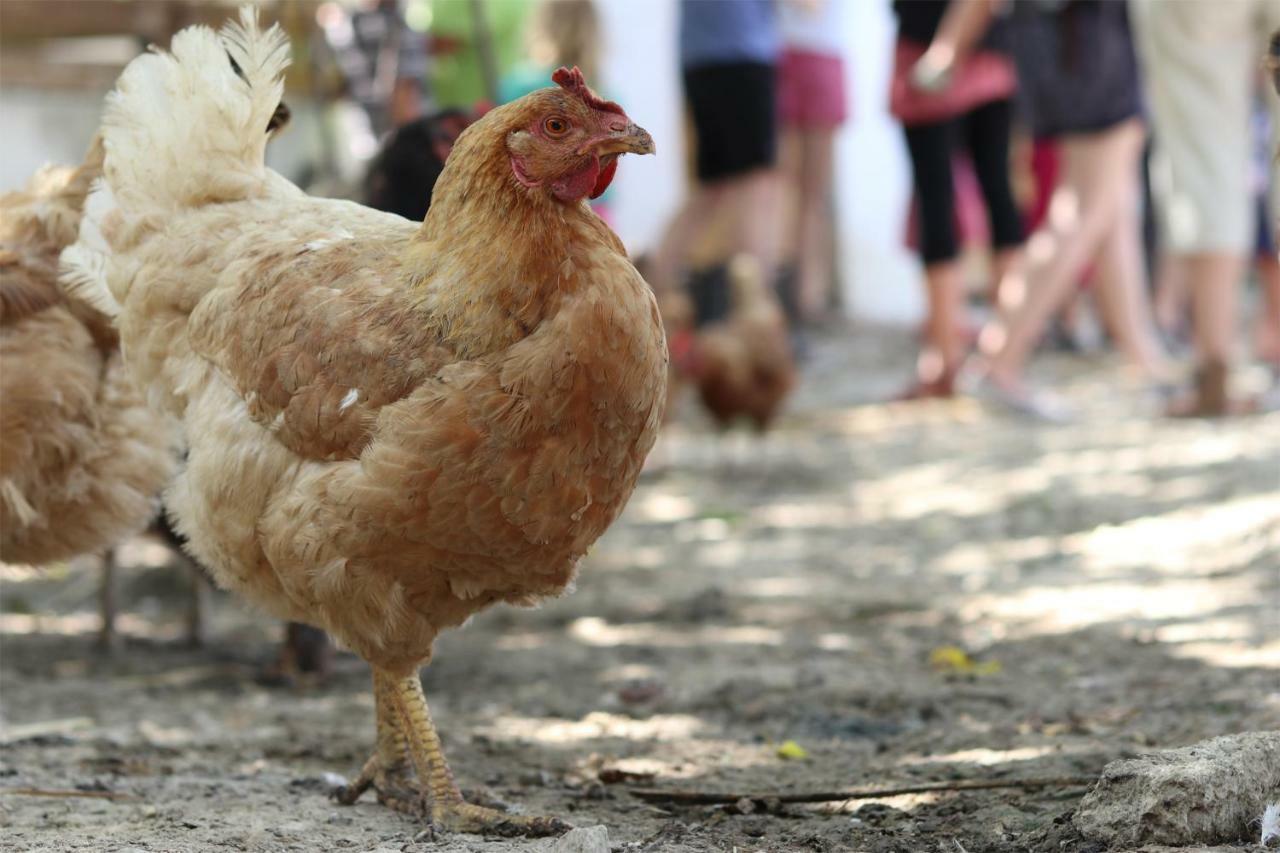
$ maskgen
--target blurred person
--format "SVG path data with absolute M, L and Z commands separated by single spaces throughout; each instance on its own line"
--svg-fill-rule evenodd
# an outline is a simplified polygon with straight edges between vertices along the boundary
M 1264 87 L 1255 100 L 1253 116 L 1252 187 L 1255 204 L 1256 234 L 1254 244 L 1253 271 L 1259 286 L 1259 307 L 1253 329 L 1253 344 L 1256 357 L 1267 365 L 1280 384 L 1280 259 L 1277 255 L 1276 232 L 1277 224 L 1267 203 L 1267 195 L 1276 155 L 1272 147 L 1272 126 L 1265 101 L 1266 91 Z M 1156 297 L 1157 320 L 1164 335 L 1171 339 L 1180 339 L 1184 333 L 1189 297 L 1186 275 L 1178 259 L 1166 255 L 1163 259 Z
M 1275 232 L 1276 222 L 1267 212 L 1265 206 L 1260 205 L 1259 242 L 1254 266 L 1259 286 L 1259 311 L 1253 330 L 1253 340 L 1256 357 L 1266 365 L 1270 373 L 1271 387 L 1265 394 L 1260 407 L 1272 411 L 1280 402 L 1280 259 L 1277 255 Z
M 493 103 L 499 98 L 499 81 L 519 62 L 523 52 L 526 24 L 535 4 L 530 0 L 431 0 L 430 51 L 432 61 L 432 93 L 439 107 L 470 111 L 483 102 Z
M 1011 21 L 1022 96 L 1035 138 L 1058 140 L 1061 171 L 1045 219 L 1028 241 L 1025 269 L 1012 272 L 1001 285 L 1001 316 L 985 328 L 979 340 L 985 360 L 980 391 L 985 396 L 1024 413 L 1055 419 L 1064 413 L 1051 399 L 1028 388 L 1024 369 L 1053 316 L 1067 304 L 1092 264 L 1095 298 L 1118 346 L 1148 379 L 1160 381 L 1170 370 L 1157 336 L 1146 289 L 1141 218 L 1141 165 L 1146 136 L 1137 63 L 1125 3 L 1094 0 L 1070 0 L 1064 3 L 1016 3 Z
M 336 2 L 324 3 L 317 11 L 317 20 L 344 80 L 349 94 L 362 108 L 369 121 L 369 129 L 375 140 L 388 132 L 419 117 L 424 112 L 425 96 L 424 83 L 428 69 L 425 37 L 407 27 L 396 0 L 362 0 L 350 9 Z
M 499 103 L 506 103 L 548 85 L 555 68 L 578 66 L 586 79 L 596 86 L 600 86 L 602 27 L 594 0 L 542 0 L 529 17 L 524 59 L 515 63 L 499 82 Z
M 900 21 L 889 109 L 903 124 L 919 205 L 921 248 L 927 291 L 926 343 L 918 362 L 916 381 L 900 398 L 951 397 L 955 392 L 955 380 L 966 353 L 965 286 L 955 227 L 954 152 L 959 144 L 968 149 L 986 204 L 994 250 L 996 278 L 1001 278 L 1018 263 L 1023 234 L 1020 217 L 1012 195 L 1009 166 L 1012 102 L 1016 79 L 1005 43 L 1005 22 L 993 18 L 996 0 L 894 0 L 894 11 Z
M 679 292 L 696 247 L 707 242 L 715 245 L 718 257 L 706 259 L 717 265 L 742 252 L 755 258 L 765 281 L 774 282 L 778 258 L 777 185 L 775 165 L 777 156 L 776 67 L 780 44 L 773 0 L 737 0 L 733 2 L 681 1 L 679 45 L 685 95 L 695 137 L 695 182 L 689 196 L 668 227 L 650 265 L 651 283 L 664 301 Z M 727 311 L 727 279 L 717 291 Z
M 846 120 L 845 72 L 841 40 L 843 0 L 786 0 L 778 8 L 783 47 L 778 68 L 778 101 L 781 126 L 780 159 L 792 198 L 789 234 L 791 260 L 780 273 L 783 278 L 794 275 L 799 318 L 808 323 L 819 322 L 831 302 L 833 281 L 833 229 L 831 200 L 835 131 Z
M 1229 383 L 1237 330 L 1240 283 L 1255 235 L 1249 190 L 1250 112 L 1259 58 L 1264 55 L 1264 37 L 1280 26 L 1280 0 L 1184 0 L 1174 3 L 1134 0 L 1135 26 L 1150 99 L 1157 146 L 1169 162 L 1168 184 L 1158 196 L 1165 247 L 1185 282 L 1191 298 L 1193 344 L 1197 362 L 1194 388 L 1170 405 L 1168 413 L 1177 416 L 1220 416 L 1251 409 L 1255 402 L 1233 398 Z M 1272 186 L 1271 222 L 1275 222 L 1277 186 Z M 1266 93 L 1274 116 L 1275 94 Z

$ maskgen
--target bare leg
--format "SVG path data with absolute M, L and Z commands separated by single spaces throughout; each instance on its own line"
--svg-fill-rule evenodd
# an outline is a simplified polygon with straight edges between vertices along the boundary
M 1246 410 L 1250 404 L 1239 404 L 1231 399 L 1229 388 L 1230 365 L 1233 359 L 1233 341 L 1237 316 L 1240 279 L 1244 270 L 1245 260 L 1239 255 L 1224 253 L 1199 253 L 1185 256 L 1186 272 L 1191 285 L 1194 342 L 1198 361 L 1194 393 L 1190 397 L 1173 401 L 1167 412 L 1173 416 L 1222 416 Z
M 431 719 L 418 675 L 397 677 L 374 669 L 374 684 L 378 730 L 378 749 L 352 783 L 338 792 L 339 802 L 353 804 L 369 786 L 378 790 L 379 801 L 398 809 L 425 815 L 434 826 L 452 831 L 508 836 L 541 836 L 561 834 L 571 826 L 555 818 L 520 816 L 468 803 L 463 798 L 445 758 L 440 740 Z M 409 783 L 405 774 L 405 755 L 416 773 L 416 781 Z M 414 784 L 418 795 L 406 794 L 404 784 Z
M 780 175 L 773 169 L 760 169 L 738 178 L 734 178 L 724 190 L 724 202 L 736 215 L 735 239 L 728 257 L 744 252 L 756 258 L 765 281 L 774 282 L 781 249 L 780 228 L 778 213 L 781 189 Z
M 680 286 L 679 276 L 687 261 L 691 248 L 697 241 L 703 226 L 714 218 L 721 195 L 717 187 L 698 186 L 694 189 L 671 222 L 653 256 L 650 285 L 659 293 L 670 292 Z
M 1120 200 L 1115 223 L 1104 235 L 1097 260 L 1095 293 L 1117 345 L 1146 377 L 1157 380 L 1166 378 L 1171 370 L 1157 337 L 1151 307 L 1145 291 L 1146 278 L 1140 241 L 1140 222 L 1138 216 L 1138 190 L 1136 176 Z
M 799 186 L 798 229 L 799 290 L 801 314 L 809 322 L 821 321 L 829 304 L 832 285 L 832 268 L 833 236 L 831 211 L 829 205 L 833 165 L 834 134 L 831 129 L 820 128 L 801 131 L 802 161 Z
M 1169 252 L 1162 252 L 1157 264 L 1155 301 L 1154 305 L 1155 317 L 1160 329 L 1167 335 L 1178 335 L 1184 331 L 1186 322 L 1188 301 L 1187 284 L 1184 265 L 1179 257 Z
M 1070 139 L 1063 144 L 1065 175 L 1053 197 L 1048 223 L 1028 241 L 1026 279 L 1002 283 L 1001 290 L 1009 316 L 1002 328 L 984 330 L 984 346 L 990 354 L 989 371 L 992 380 L 1009 389 L 1020 389 L 1025 366 L 1048 321 L 1071 293 L 1087 263 L 1096 255 L 1107 232 L 1116 225 L 1122 194 L 1116 188 L 1129 185 L 1143 141 L 1142 125 L 1133 120 L 1095 137 Z
M 101 562 L 100 610 L 101 622 L 98 643 L 100 648 L 110 654 L 118 652 L 122 644 L 121 638 L 116 629 L 117 603 L 118 589 L 117 564 L 114 549 L 109 549 L 102 555 Z
M 965 356 L 965 299 L 963 273 L 959 261 L 947 261 L 929 265 L 926 269 L 928 312 L 926 327 L 927 345 L 921 355 L 918 368 L 919 381 L 924 385 L 936 387 L 945 394 L 950 394 L 952 382 Z
M 999 250 L 995 253 L 992 264 L 992 276 L 993 280 L 988 289 L 992 309 L 997 309 L 1000 304 L 1000 284 L 1004 281 L 1022 277 L 1023 271 L 1023 265 L 1024 253 L 1020 246 L 1019 248 Z
M 799 128 L 783 127 L 779 136 L 779 169 L 782 187 L 779 219 L 782 224 L 780 231 L 782 239 L 779 255 L 783 263 L 798 263 L 803 249 L 803 225 L 801 213 L 803 172 L 805 156 L 804 134 Z
M 1243 257 L 1232 254 L 1206 253 L 1186 256 L 1187 272 L 1191 282 L 1194 313 L 1194 339 L 1200 360 L 1205 363 L 1215 362 L 1230 363 L 1233 355 L 1240 284 L 1245 264 Z
M 1255 333 L 1255 344 L 1256 354 L 1259 359 L 1275 367 L 1280 367 L 1280 260 L 1274 254 L 1258 258 L 1256 263 L 1257 273 L 1260 285 L 1260 308 Z

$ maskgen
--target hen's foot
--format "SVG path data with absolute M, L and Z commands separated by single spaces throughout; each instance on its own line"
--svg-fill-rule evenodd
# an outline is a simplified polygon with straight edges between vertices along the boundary
M 429 819 L 434 826 L 455 832 L 507 837 L 515 836 L 542 837 L 562 834 L 573 828 L 569 824 L 557 818 L 551 817 L 517 815 L 461 801 L 432 804 Z
M 391 676 L 375 669 L 374 678 L 379 727 L 379 753 L 371 760 L 372 764 L 392 758 L 400 762 L 405 755 L 416 772 L 416 790 L 421 791 L 420 801 L 426 804 L 426 816 L 432 827 L 454 832 L 474 833 L 489 836 L 545 836 L 562 834 L 573 827 L 556 818 L 517 815 L 486 806 L 469 803 L 463 798 L 445 759 L 439 737 L 432 722 L 418 676 L 400 677 Z M 362 778 L 370 771 L 367 764 Z
M 342 805 L 353 805 L 368 789 L 373 789 L 380 804 L 397 811 L 419 818 L 428 817 L 429 809 L 425 798 L 408 768 L 404 765 L 384 769 L 376 754 L 366 764 L 361 773 L 346 785 L 336 790 L 333 795 L 335 800 Z
M 522 836 L 539 837 L 563 834 L 573 827 L 558 818 L 516 815 L 498 808 L 475 804 L 450 797 L 434 804 L 411 771 L 405 765 L 384 771 L 376 754 L 369 759 L 361 773 L 348 784 L 333 793 L 334 800 L 343 805 L 353 805 L 368 789 L 374 791 L 380 804 L 413 817 L 426 820 L 432 827 L 449 831 L 504 837 Z

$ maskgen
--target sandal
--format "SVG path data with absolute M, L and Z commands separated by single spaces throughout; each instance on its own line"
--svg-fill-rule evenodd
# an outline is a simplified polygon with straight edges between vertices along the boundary
M 890 398 L 890 402 L 909 402 L 933 399 L 949 399 L 956 396 L 955 379 L 954 374 L 947 374 L 933 380 L 926 380 L 918 379 L 902 391 Z

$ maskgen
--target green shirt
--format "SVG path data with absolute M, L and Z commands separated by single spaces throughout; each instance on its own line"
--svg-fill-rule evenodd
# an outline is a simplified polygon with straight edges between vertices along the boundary
M 471 109 L 477 102 L 488 99 L 475 32 L 472 0 L 431 0 L 430 34 L 436 43 L 447 48 L 442 52 L 433 51 L 433 79 L 432 92 L 440 108 Z M 501 80 L 523 55 L 525 22 L 532 7 L 530 0 L 484 0 L 482 6 L 494 51 L 497 78 Z

